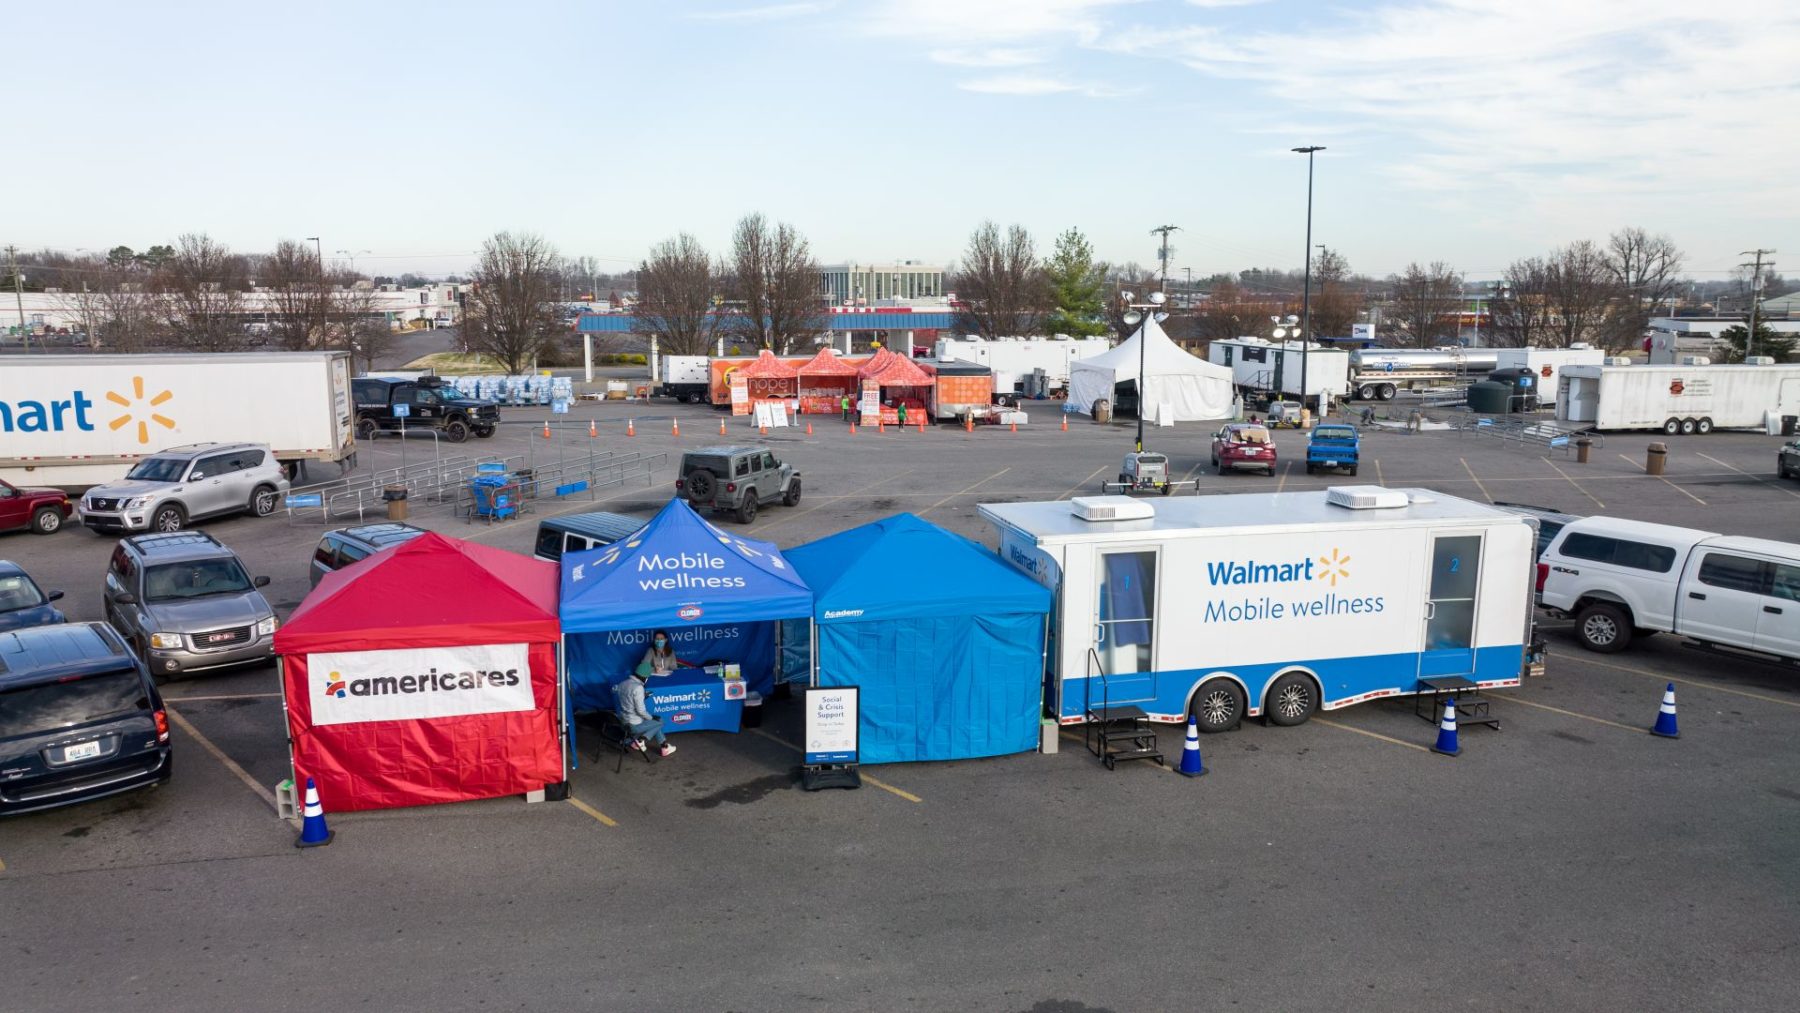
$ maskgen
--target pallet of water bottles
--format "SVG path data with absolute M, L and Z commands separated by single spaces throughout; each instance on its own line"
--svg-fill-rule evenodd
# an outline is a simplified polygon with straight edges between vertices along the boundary
M 548 405 L 557 400 L 573 400 L 573 379 L 565 376 L 533 375 L 479 375 L 446 378 L 462 396 L 492 401 L 498 404 L 512 406 Z

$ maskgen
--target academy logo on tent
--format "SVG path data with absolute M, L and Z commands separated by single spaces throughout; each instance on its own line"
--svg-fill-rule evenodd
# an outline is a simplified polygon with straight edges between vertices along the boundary
M 343 698 L 347 696 L 346 684 L 340 673 L 336 671 L 331 671 L 326 678 L 326 684 L 325 691 L 328 696 Z

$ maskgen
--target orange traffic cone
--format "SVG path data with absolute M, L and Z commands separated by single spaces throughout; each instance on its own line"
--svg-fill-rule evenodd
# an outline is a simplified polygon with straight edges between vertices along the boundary
M 1061 422 L 1061 431 L 1066 432 L 1068 431 L 1067 413 L 1064 413 Z
M 1015 434 L 1017 433 L 1017 426 L 1016 422 L 1010 424 L 1010 431 Z
M 759 425 L 759 436 L 767 436 L 768 430 L 766 425 Z
M 973 417 L 971 413 L 970 415 L 965 415 L 964 422 L 964 427 L 966 432 L 971 433 L 973 432 Z
M 597 437 L 597 426 L 595 420 L 590 420 L 589 432 L 588 434 L 590 438 Z
M 812 424 L 809 420 L 806 425 L 806 435 L 810 438 L 813 434 Z
M 628 420 L 627 437 L 634 437 L 635 433 L 634 420 Z
M 926 430 L 926 424 L 924 420 L 921 420 L 918 427 L 921 434 L 924 434 Z
M 727 435 L 726 423 L 724 418 L 721 416 L 719 424 L 719 434 L 722 436 Z
M 855 436 L 857 433 L 857 426 L 855 422 L 850 423 L 849 431 L 851 436 Z
M 679 421 L 677 419 L 672 422 L 672 435 L 676 437 L 680 437 Z
M 543 439 L 551 439 L 551 434 L 550 427 L 547 420 L 543 426 L 542 435 Z
M 878 433 L 885 434 L 885 419 L 878 419 Z

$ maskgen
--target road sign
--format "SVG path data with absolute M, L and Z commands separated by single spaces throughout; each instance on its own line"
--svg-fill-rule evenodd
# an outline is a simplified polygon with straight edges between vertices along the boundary
M 410 405 L 405 403 L 397 403 L 392 406 L 394 417 L 403 419 L 410 416 Z

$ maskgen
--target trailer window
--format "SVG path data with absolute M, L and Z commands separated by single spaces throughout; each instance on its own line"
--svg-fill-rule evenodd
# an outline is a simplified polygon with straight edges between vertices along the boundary
M 1156 585 L 1156 552 L 1144 550 L 1108 553 L 1102 556 L 1099 596 L 1098 646 L 1105 669 L 1110 674 L 1151 671 Z

